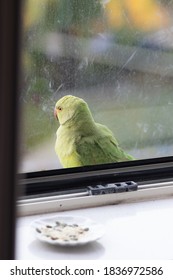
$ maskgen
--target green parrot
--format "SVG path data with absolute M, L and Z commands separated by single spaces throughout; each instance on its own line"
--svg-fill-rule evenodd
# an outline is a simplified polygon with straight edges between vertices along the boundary
M 118 143 L 113 134 L 107 127 L 101 124 L 95 122 L 93 118 L 87 103 L 82 99 L 71 95 L 67 95 L 58 100 L 55 106 L 54 113 L 55 117 L 59 120 L 60 125 L 57 131 L 56 136 L 55 151 L 59 158 L 61 164 L 65 168 L 110 163 L 133 160 L 134 158 L 130 155 L 125 152 L 119 147 Z

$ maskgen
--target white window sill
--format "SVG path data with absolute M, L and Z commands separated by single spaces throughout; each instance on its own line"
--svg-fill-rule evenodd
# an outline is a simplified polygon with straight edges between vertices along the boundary
M 173 198 L 170 198 L 152 201 L 146 201 L 135 203 L 112 205 L 90 208 L 71 210 L 55 213 L 58 215 L 78 215 L 91 218 L 96 221 L 105 225 L 106 232 L 104 236 L 96 242 L 91 243 L 87 245 L 78 247 L 69 247 L 52 246 L 35 239 L 30 227 L 31 222 L 34 220 L 44 216 L 48 217 L 52 215 L 51 213 L 17 218 L 16 239 L 16 259 L 42 259 L 71 260 L 76 259 L 91 260 L 103 259 L 107 260 L 116 259 L 173 259 L 173 237 L 173 226 L 172 222 L 173 212 Z

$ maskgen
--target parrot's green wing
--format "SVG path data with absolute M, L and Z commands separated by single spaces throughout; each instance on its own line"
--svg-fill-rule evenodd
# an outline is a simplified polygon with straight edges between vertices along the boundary
M 96 130 L 94 134 L 87 137 L 82 137 L 78 143 L 76 143 L 76 151 L 81 162 L 81 165 L 89 165 L 100 164 L 118 162 L 122 161 L 133 160 L 134 158 L 123 151 L 119 146 L 111 131 L 105 126 L 100 124 L 96 124 L 97 129 Z

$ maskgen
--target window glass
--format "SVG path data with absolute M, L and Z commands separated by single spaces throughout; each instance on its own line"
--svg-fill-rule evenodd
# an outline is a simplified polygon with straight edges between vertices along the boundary
M 95 122 L 105 125 L 112 131 L 121 148 L 136 159 L 143 159 L 163 157 L 173 155 L 172 141 L 173 137 L 173 83 L 172 79 L 173 73 L 173 30 L 172 25 L 173 0 L 87 0 L 24 0 L 22 14 L 21 67 L 21 90 L 20 101 L 22 105 L 22 118 L 21 123 L 22 127 L 20 151 L 21 156 L 19 172 L 25 172 L 63 168 L 64 166 L 55 151 L 56 132 L 60 124 L 54 116 L 54 110 L 57 100 L 67 95 L 72 95 L 83 99 L 87 102 Z M 93 154 L 99 144 L 89 136 L 88 143 L 83 152 L 82 143 L 78 148 L 83 158 L 87 157 L 86 164 L 89 164 L 90 141 L 95 144 Z M 72 144 L 68 142 L 61 146 L 65 154 L 71 149 L 75 152 Z M 76 135 L 70 134 L 70 140 L 76 143 L 83 132 L 79 131 Z M 107 142 L 102 141 L 100 145 L 104 151 Z M 102 128 L 103 134 L 109 133 Z M 77 124 L 73 123 L 75 129 Z

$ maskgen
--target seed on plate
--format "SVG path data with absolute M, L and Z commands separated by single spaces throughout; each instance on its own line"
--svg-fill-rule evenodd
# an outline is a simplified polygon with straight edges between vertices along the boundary
M 76 235 L 69 235 L 70 238 L 76 238 Z
M 62 232 L 62 229 L 58 228 L 55 228 L 56 231 L 61 232 Z
M 68 225 L 65 223 L 61 223 L 61 227 L 66 227 Z
M 76 237 L 71 238 L 72 241 L 77 241 L 79 239 Z
M 86 231 L 89 231 L 89 228 L 85 228 L 82 230 Z
M 50 225 L 46 225 L 47 228 L 52 228 L 52 226 Z
M 41 230 L 38 228 L 36 228 L 36 231 L 39 233 L 41 233 Z
M 59 238 L 57 237 L 51 237 L 51 240 L 57 240 Z

